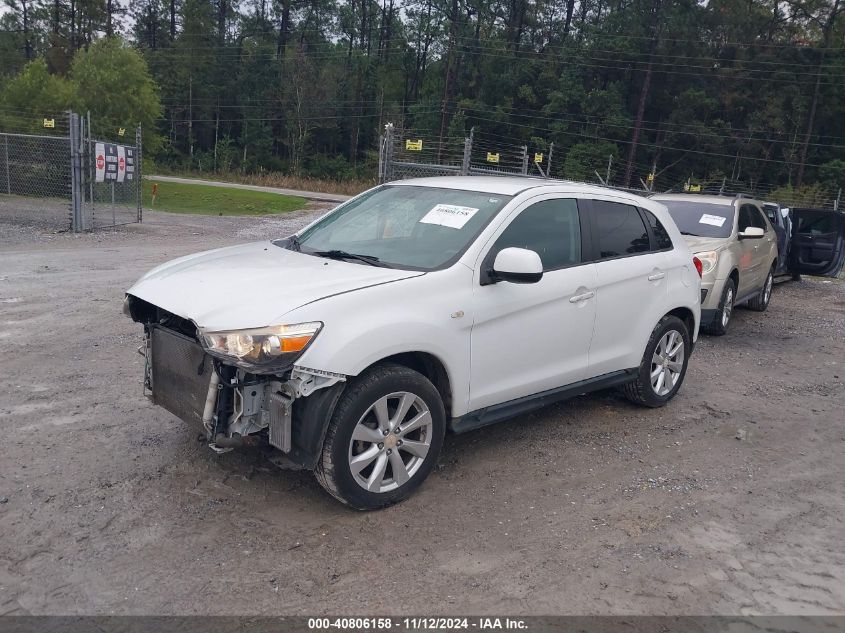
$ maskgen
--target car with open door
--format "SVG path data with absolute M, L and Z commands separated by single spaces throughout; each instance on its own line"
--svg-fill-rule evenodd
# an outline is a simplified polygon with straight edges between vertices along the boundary
M 792 231 L 787 261 L 788 271 L 794 275 L 806 275 L 832 277 L 840 275 L 845 264 L 845 213 L 837 211 L 811 208 L 791 208 L 790 213 Z
M 777 203 L 773 202 L 763 202 L 762 207 L 763 211 L 770 223 L 777 236 L 778 256 L 775 272 L 775 278 L 793 274 L 788 270 L 788 258 L 790 243 L 790 238 L 792 231 L 792 224 L 788 208 L 784 207 Z
M 220 452 L 256 443 L 272 449 L 275 462 L 290 468 L 313 470 L 322 486 L 337 499 L 360 510 L 382 507 L 406 498 L 434 468 L 446 431 L 468 432 L 571 396 L 618 386 L 632 402 L 649 407 L 665 406 L 680 390 L 698 331 L 701 262 L 694 258 L 663 205 L 632 194 L 577 184 L 516 177 L 444 177 L 395 182 L 364 192 L 292 236 L 188 255 L 151 270 L 127 291 L 123 310 L 144 327 L 144 387 L 152 401 L 203 432 L 210 449 Z

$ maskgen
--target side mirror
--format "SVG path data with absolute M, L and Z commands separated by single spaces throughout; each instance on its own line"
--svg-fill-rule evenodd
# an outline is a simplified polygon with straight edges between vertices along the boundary
M 759 239 L 764 237 L 765 233 L 764 229 L 757 227 L 747 227 L 745 231 L 739 233 L 737 237 L 741 240 L 746 239 Z
M 543 266 L 539 255 L 534 251 L 522 248 L 509 247 L 501 250 L 496 256 L 490 275 L 493 281 L 502 281 L 525 284 L 539 282 L 543 275 Z

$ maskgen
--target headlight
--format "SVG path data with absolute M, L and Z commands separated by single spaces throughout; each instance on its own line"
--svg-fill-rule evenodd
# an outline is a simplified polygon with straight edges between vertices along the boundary
M 206 350 L 209 354 L 230 362 L 253 373 L 272 373 L 286 367 L 302 354 L 321 329 L 322 322 L 308 322 L 296 324 L 275 326 L 257 329 L 213 332 L 201 331 L 201 339 Z
M 695 253 L 695 256 L 699 258 L 702 263 L 702 275 L 705 275 L 713 271 L 718 262 L 719 254 L 717 251 L 707 251 L 705 252 Z

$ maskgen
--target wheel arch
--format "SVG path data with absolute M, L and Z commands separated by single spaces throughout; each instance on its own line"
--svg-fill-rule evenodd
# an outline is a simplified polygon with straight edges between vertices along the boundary
M 318 390 L 306 398 L 296 400 L 294 404 L 293 439 L 294 451 L 283 460 L 290 467 L 311 469 L 315 467 L 321 451 L 326 431 L 339 399 L 346 386 L 346 382 L 340 382 L 326 389 Z M 452 414 L 453 393 L 451 380 L 445 364 L 440 358 L 428 352 L 410 351 L 392 354 L 379 359 L 362 369 L 361 373 L 375 366 L 385 363 L 396 363 L 418 372 L 431 381 L 442 398 L 448 421 Z
M 690 308 L 684 307 L 677 307 L 667 312 L 665 316 L 674 316 L 680 319 L 686 326 L 691 339 L 694 339 L 695 327 L 695 314 Z
M 452 384 L 446 366 L 440 358 L 428 352 L 416 351 L 409 351 L 391 355 L 372 363 L 368 368 L 381 363 L 392 362 L 409 368 L 421 374 L 431 381 L 441 396 L 448 419 L 451 415 L 453 398 L 452 393 Z
M 738 290 L 739 286 L 739 273 L 738 268 L 734 267 L 729 274 L 728 278 L 733 280 L 735 285 L 735 290 Z

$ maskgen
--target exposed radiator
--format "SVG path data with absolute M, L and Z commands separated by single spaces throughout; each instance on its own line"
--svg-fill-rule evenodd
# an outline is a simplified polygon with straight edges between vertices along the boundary
M 152 398 L 154 403 L 161 406 L 183 420 L 202 426 L 203 410 L 213 368 L 212 360 L 195 340 L 161 327 L 152 326 L 150 347 L 152 374 Z

